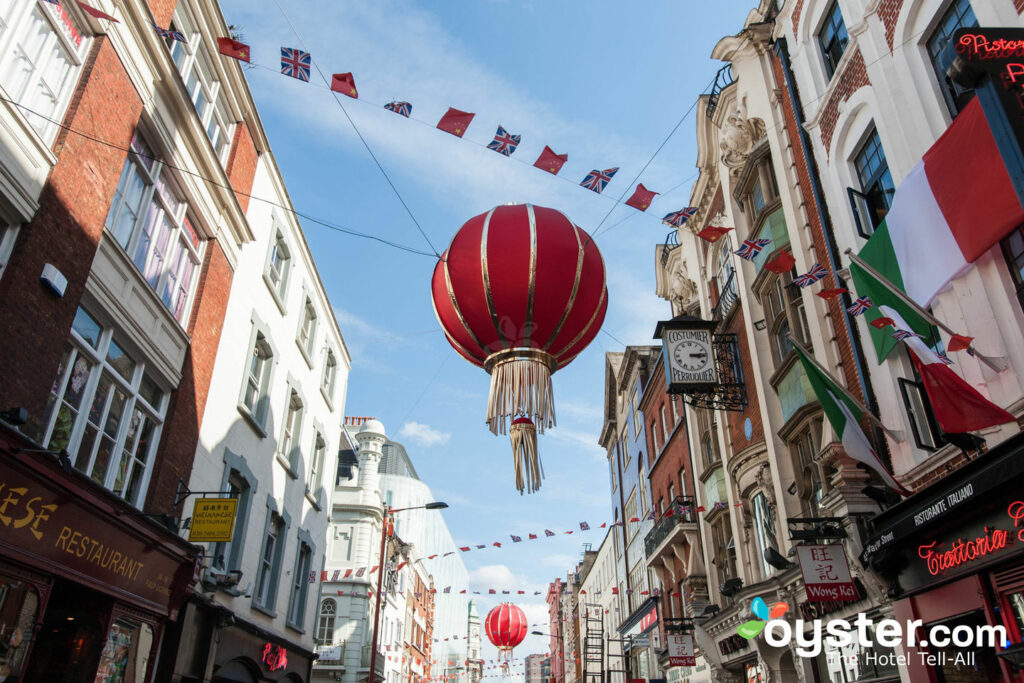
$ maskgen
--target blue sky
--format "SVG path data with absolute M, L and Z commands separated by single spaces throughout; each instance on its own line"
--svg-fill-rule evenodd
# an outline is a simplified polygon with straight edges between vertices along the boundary
M 331 3 L 281 3 L 297 32 L 325 74 L 353 71 L 361 100 L 340 99 L 438 252 L 467 219 L 505 202 L 530 202 L 559 209 L 592 234 L 650 157 L 722 66 L 708 57 L 717 39 L 740 30 L 753 2 L 675 0 L 662 2 L 469 0 L 418 3 L 411 0 L 360 0 Z M 604 351 L 622 350 L 620 343 L 649 344 L 656 320 L 669 316 L 668 304 L 654 296 L 654 250 L 668 232 L 659 216 L 686 205 L 695 175 L 695 124 L 692 112 L 638 180 L 661 193 L 646 215 L 619 204 L 604 223 L 596 240 L 606 262 L 610 302 L 604 330 L 584 353 L 554 376 L 558 427 L 540 438 L 541 456 L 547 476 L 539 493 L 522 497 L 514 489 L 508 438 L 491 436 L 484 423 L 489 376 L 456 355 L 443 337 L 430 304 L 429 283 L 435 260 L 303 222 L 306 235 L 353 359 L 345 413 L 378 417 L 392 438 L 404 442 L 423 480 L 451 507 L 444 514 L 457 544 L 503 542 L 503 548 L 464 553 L 474 589 L 503 588 L 528 590 L 520 602 L 532 622 L 547 618 L 542 596 L 531 596 L 577 562 L 584 542 L 600 545 L 603 531 L 579 532 L 580 520 L 596 527 L 611 516 L 607 466 L 597 440 L 602 421 Z M 222 1 L 224 15 L 252 47 L 254 67 L 246 74 L 294 206 L 301 212 L 421 250 L 431 251 L 315 71 L 309 85 L 277 74 L 279 48 L 302 45 L 274 2 Z M 432 128 L 449 106 L 477 113 L 463 141 Z M 485 148 L 499 124 L 524 139 L 510 160 Z M 622 168 L 600 197 L 576 185 L 591 168 Z M 530 166 L 546 144 L 570 157 L 558 178 Z M 406 120 L 379 107 L 393 98 L 413 103 L 413 120 Z M 508 545 L 509 534 L 543 533 L 545 527 L 557 532 L 559 537 Z M 516 657 L 547 650 L 547 640 L 533 637 L 516 650 Z M 494 603 L 482 595 L 481 615 Z

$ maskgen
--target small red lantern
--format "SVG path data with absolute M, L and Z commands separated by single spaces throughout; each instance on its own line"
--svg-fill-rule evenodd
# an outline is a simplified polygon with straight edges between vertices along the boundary
M 500 657 L 506 661 L 510 659 L 513 648 L 520 644 L 526 636 L 528 625 L 525 615 L 521 609 L 512 603 L 504 602 L 492 609 L 488 614 L 485 620 L 485 632 L 491 643 L 498 649 Z
M 434 269 L 431 288 L 435 312 L 450 344 L 461 356 L 492 374 L 486 421 L 493 434 L 506 433 L 511 428 L 518 490 L 532 492 L 539 488 L 542 473 L 536 451 L 536 433 L 556 424 L 550 373 L 570 363 L 590 343 L 603 324 L 608 302 L 604 262 L 592 238 L 557 210 L 525 204 L 499 206 L 464 223 Z

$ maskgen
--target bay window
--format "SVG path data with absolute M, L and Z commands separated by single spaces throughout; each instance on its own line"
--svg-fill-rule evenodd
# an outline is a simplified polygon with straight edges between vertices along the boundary
M 125 250 L 146 280 L 179 323 L 186 325 L 190 299 L 197 279 L 204 244 L 187 215 L 189 208 L 178 188 L 172 173 L 164 163 L 157 160 L 150 148 L 138 134 L 134 137 L 104 226 Z
M 762 572 L 762 577 L 769 577 L 776 569 L 765 559 L 765 553 L 770 549 L 778 550 L 778 544 L 775 520 L 774 506 L 770 504 L 764 492 L 758 492 L 752 499 Z
M 71 337 L 65 346 L 39 429 L 48 450 L 66 450 L 74 467 L 136 507 L 142 507 L 155 456 L 168 396 L 151 377 L 145 363 L 128 352 L 117 340 L 113 329 L 101 324 L 83 308 L 79 308 L 72 326 Z
M 8 98 L 20 106 L 20 111 L 47 145 L 52 143 L 59 129 L 58 122 L 62 119 L 73 93 L 90 41 L 84 38 L 75 21 L 62 5 L 36 0 L 0 3 L 0 83 Z

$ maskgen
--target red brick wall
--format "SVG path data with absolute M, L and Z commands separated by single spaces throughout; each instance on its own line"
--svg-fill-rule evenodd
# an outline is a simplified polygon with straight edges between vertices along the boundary
M 1019 15 L 1024 11 L 1024 0 L 1014 0 L 1014 5 Z
M 786 130 L 796 167 L 800 191 L 811 232 L 815 258 L 818 263 L 827 265 L 829 261 L 825 238 L 824 229 L 819 219 L 812 187 L 809 161 L 804 154 L 799 139 L 800 132 L 795 113 L 794 103 L 789 96 L 789 91 L 785 86 L 785 77 L 781 60 L 772 52 L 772 64 L 775 80 L 783 95 L 782 101 Z M 841 368 L 846 385 L 852 393 L 863 401 L 864 397 L 857 374 L 852 343 L 845 331 L 843 320 L 845 313 L 842 299 L 837 297 L 828 301 L 828 323 L 831 328 L 831 336 L 835 337 L 840 356 Z M 822 282 L 822 288 L 830 288 L 838 286 L 831 272 Z
M 823 109 L 819 124 L 821 132 L 821 139 L 827 154 L 829 154 L 832 139 L 839 114 L 838 108 L 840 103 L 846 101 L 850 95 L 862 87 L 870 85 L 862 53 L 857 48 L 849 63 L 839 77 L 840 81 L 827 101 L 822 105 Z
M 258 162 L 258 154 L 247 124 L 243 122 L 236 126 L 232 148 L 226 168 L 226 172 L 243 212 L 247 211 L 249 200 L 249 194 L 252 188 L 256 166 Z
M 160 27 L 167 27 L 171 22 L 177 2 L 177 0 L 147 0 L 156 22 Z
M 743 375 L 747 388 L 747 406 L 742 412 L 734 411 L 726 411 L 728 429 L 734 453 L 742 450 L 751 444 L 761 441 L 765 437 L 761 417 L 761 413 L 755 388 L 756 382 L 751 360 L 749 344 L 744 327 L 745 312 L 741 304 L 737 304 L 737 309 L 727 330 L 737 334 L 740 359 Z M 752 434 L 748 440 L 744 432 L 744 424 L 747 418 L 751 419 L 752 427 Z
M 794 36 L 799 36 L 798 30 L 800 15 L 801 17 L 804 0 L 797 0 L 792 15 L 792 29 Z
M 233 272 L 218 242 L 211 240 L 208 244 L 191 316 L 189 330 L 191 341 L 182 370 L 182 379 L 171 399 L 145 507 L 149 509 L 167 511 L 172 509 L 179 478 L 188 481 L 198 441 L 199 429 L 205 406 L 229 296 Z
M 78 135 L 64 133 L 54 144 L 57 163 L 40 197 L 40 207 L 32 221 L 21 228 L 8 268 L 0 279 L 0 375 L 0 407 L 25 406 L 33 420 L 41 419 L 43 408 L 97 248 L 104 221 L 125 160 L 125 151 L 96 143 Z M 64 124 L 122 147 L 128 147 L 143 106 L 107 38 L 97 37 L 80 76 L 81 85 L 65 116 Z M 69 280 L 64 298 L 58 298 L 44 289 L 38 279 L 45 263 L 51 263 Z
M 878 14 L 882 21 L 885 28 L 886 38 L 890 51 L 893 49 L 895 26 L 904 0 L 882 0 L 878 9 Z

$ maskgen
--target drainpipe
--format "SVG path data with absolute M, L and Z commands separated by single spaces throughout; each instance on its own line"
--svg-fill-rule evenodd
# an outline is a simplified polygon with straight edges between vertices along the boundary
M 811 186 L 815 201 L 815 206 L 819 220 L 822 225 L 829 265 L 837 281 L 839 281 L 839 254 L 835 243 L 832 226 L 823 197 L 818 170 L 807 131 L 805 130 L 801 103 L 795 87 L 786 40 L 781 38 L 774 42 L 775 52 L 781 62 L 787 90 L 789 94 L 799 132 L 799 140 L 802 152 L 807 162 Z M 875 412 L 876 406 L 874 395 L 867 377 L 862 347 L 848 316 L 844 314 L 842 318 L 846 334 L 850 340 L 856 370 L 861 390 L 868 408 Z M 845 303 L 849 304 L 849 297 L 844 295 Z

